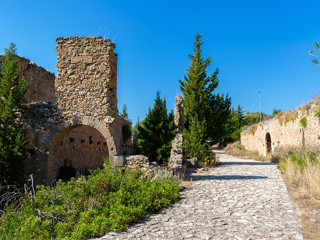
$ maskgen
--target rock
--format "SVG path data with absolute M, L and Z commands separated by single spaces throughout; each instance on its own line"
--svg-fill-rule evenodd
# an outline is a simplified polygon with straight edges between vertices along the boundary
M 201 162 L 197 160 L 199 159 L 196 158 L 193 158 L 189 159 L 183 159 L 183 164 L 187 166 L 188 167 L 193 168 L 197 168 L 201 167 Z
M 181 144 L 182 146 L 183 140 L 182 134 L 178 133 L 172 142 L 172 146 L 169 163 L 168 162 L 168 166 L 175 169 L 182 168 L 183 154 L 183 152 L 181 148 L 180 149 Z

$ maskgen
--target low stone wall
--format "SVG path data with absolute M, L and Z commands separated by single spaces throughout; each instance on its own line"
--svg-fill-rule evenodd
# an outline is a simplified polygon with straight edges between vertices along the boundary
M 308 104 L 292 111 L 282 112 L 275 117 L 271 119 L 249 127 L 241 133 L 241 143 L 247 151 L 258 151 L 260 155 L 264 156 L 288 147 L 303 147 L 301 146 L 309 147 L 320 146 L 320 140 L 317 138 L 320 134 L 320 119 L 314 115 L 319 109 L 319 104 Z M 306 121 L 306 126 L 304 127 L 300 122 L 304 117 Z
M 114 156 L 110 158 L 112 167 L 133 168 L 139 167 L 141 169 L 145 170 L 146 175 L 153 175 L 153 172 L 158 166 L 156 162 L 149 162 L 149 158 L 143 155 L 128 155 L 124 156 Z

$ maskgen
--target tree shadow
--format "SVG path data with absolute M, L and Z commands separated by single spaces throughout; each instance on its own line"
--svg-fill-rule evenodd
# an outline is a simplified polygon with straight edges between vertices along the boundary
M 243 161 L 245 162 L 222 162 L 222 165 L 277 165 L 277 163 L 263 162 L 249 162 Z
M 261 179 L 266 179 L 269 177 L 265 176 L 254 176 L 250 175 L 246 176 L 242 175 L 223 175 L 217 176 L 213 175 L 209 175 L 202 178 L 204 179 L 198 179 L 200 180 L 244 180 Z

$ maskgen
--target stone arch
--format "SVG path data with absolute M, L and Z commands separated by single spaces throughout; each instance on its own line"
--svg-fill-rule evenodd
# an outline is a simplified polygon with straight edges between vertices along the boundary
M 83 118 L 74 119 L 69 123 L 58 126 L 50 147 L 48 161 L 48 169 L 47 184 L 49 184 L 58 177 L 58 169 L 66 163 L 71 164 L 75 168 L 82 171 L 94 169 L 103 166 L 103 158 L 107 156 L 111 157 L 119 154 L 119 142 L 107 124 L 103 123 L 92 118 L 85 117 Z M 92 159 L 81 162 L 86 156 Z
M 265 140 L 266 144 L 266 155 L 270 154 L 272 151 L 272 145 L 271 136 L 269 132 L 266 134 Z

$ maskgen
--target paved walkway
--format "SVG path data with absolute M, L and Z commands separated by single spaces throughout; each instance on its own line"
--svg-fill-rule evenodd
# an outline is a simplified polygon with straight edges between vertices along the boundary
M 161 240 L 168 239 L 172 240 L 179 239 L 250 239 L 254 240 L 267 239 L 303 239 L 295 212 L 292 204 L 289 198 L 286 186 L 275 164 L 258 162 L 251 160 L 242 160 L 228 155 L 222 154 L 220 158 L 223 165 L 209 175 L 204 177 L 201 181 L 195 183 L 182 192 L 182 200 L 170 207 L 157 214 L 153 214 L 143 222 L 129 228 L 128 231 L 121 233 L 111 233 L 99 239 L 157 239 Z

